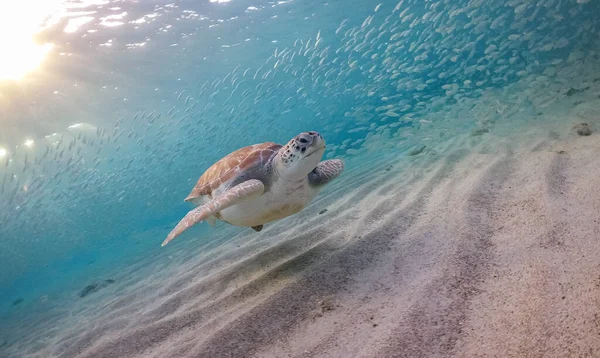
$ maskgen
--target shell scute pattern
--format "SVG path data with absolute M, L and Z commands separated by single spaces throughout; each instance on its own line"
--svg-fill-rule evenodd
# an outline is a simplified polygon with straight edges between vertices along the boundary
M 185 201 L 190 201 L 202 195 L 210 195 L 224 184 L 232 181 L 238 176 L 255 168 L 264 166 L 273 155 L 275 155 L 282 146 L 272 142 L 266 142 L 245 147 L 237 150 L 224 157 L 209 167 L 199 179 Z

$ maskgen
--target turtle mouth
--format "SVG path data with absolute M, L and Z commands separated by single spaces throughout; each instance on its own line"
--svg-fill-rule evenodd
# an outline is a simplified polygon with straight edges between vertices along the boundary
M 327 146 L 322 146 L 318 148 L 309 153 L 305 156 L 305 158 L 309 157 L 315 153 L 321 150 L 321 149 L 325 149 L 326 147 Z

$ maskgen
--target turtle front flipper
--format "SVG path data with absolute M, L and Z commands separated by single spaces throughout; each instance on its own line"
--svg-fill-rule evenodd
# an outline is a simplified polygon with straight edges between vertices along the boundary
M 338 177 L 342 172 L 344 168 L 344 162 L 339 159 L 333 159 L 320 162 L 315 169 L 308 174 L 308 180 L 311 185 L 317 187 L 324 185 L 328 183 L 332 180 Z
M 253 197 L 260 196 L 264 191 L 264 185 L 260 180 L 252 179 L 241 183 L 231 188 L 213 200 L 188 212 L 186 215 L 169 234 L 161 245 L 164 246 L 176 237 L 192 226 L 205 220 L 210 217 L 227 208 L 232 206 L 241 201 Z

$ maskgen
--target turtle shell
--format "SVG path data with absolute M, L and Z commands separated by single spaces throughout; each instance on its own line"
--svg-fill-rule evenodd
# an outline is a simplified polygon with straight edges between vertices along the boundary
M 199 179 L 189 195 L 185 200 L 187 202 L 191 201 L 201 196 L 205 195 L 212 196 L 212 193 L 223 185 L 231 183 L 240 176 L 253 171 L 253 169 L 259 169 L 265 165 L 268 161 L 282 146 L 272 142 L 266 142 L 245 147 L 237 150 L 224 157 L 209 167 Z

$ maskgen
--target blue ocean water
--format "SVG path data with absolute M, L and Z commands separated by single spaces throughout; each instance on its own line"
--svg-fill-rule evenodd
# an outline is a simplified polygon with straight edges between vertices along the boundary
M 201 173 L 214 162 L 239 147 L 267 141 L 284 144 L 301 131 L 316 130 L 327 140 L 326 158 L 345 158 L 349 176 L 354 164 L 392 153 L 402 156 L 423 145 L 423 133 L 435 133 L 435 141 L 451 138 L 440 115 L 483 97 L 485 93 L 519 83 L 541 85 L 593 57 L 600 44 L 600 2 L 593 0 L 485 1 L 481 0 L 431 1 L 246 1 L 83 0 L 79 1 L 31 2 L 4 12 L 10 17 L 36 18 L 35 44 L 50 46 L 37 66 L 18 78 L 0 78 L 0 316 L 4 327 L 16 326 L 21 318 L 47 309 L 66 292 L 78 292 L 95 278 L 149 256 L 176 248 L 160 248 L 160 242 L 191 206 L 183 201 Z M 453 130 L 467 133 L 477 128 L 477 117 L 453 118 Z M 211 228 L 204 223 L 191 230 L 182 241 L 210 235 Z M 23 60 L 32 54 L 15 45 L 6 54 Z M 11 37 L 9 26 L 2 36 Z

